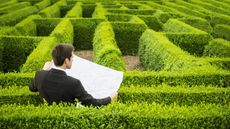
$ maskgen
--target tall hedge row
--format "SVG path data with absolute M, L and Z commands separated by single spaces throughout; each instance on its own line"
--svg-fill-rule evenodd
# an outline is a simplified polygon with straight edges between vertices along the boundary
M 42 10 L 38 13 L 39 15 L 45 18 L 60 18 L 60 9 L 58 5 L 56 4 L 54 4 Z
M 15 27 L 17 30 L 21 35 L 30 36 L 36 36 L 37 34 L 37 26 L 34 20 L 37 19 L 41 18 L 41 16 L 39 15 L 33 15 L 29 16 L 17 24 L 16 23 Z
M 166 128 L 170 128 L 174 127 L 181 128 L 218 128 L 223 129 L 229 127 L 229 119 L 230 121 L 229 112 L 230 112 L 228 106 L 224 106 L 213 104 L 186 106 L 180 106 L 176 104 L 167 106 L 160 104 L 132 103 L 128 105 L 119 103 L 115 103 L 100 109 L 90 107 L 88 108 L 77 108 L 73 105 L 68 107 L 64 106 L 59 106 L 55 105 L 49 106 L 44 105 L 38 106 L 30 105 L 26 106 L 8 105 L 4 105 L 0 107 L 0 113 L 2 114 L 0 117 L 0 127 L 5 128 L 21 128 L 19 127 L 28 128 L 110 128 Z
M 52 48 L 58 44 L 58 42 L 56 38 L 52 37 L 45 37 L 38 45 L 27 58 L 26 62 L 23 65 L 23 66 L 20 71 L 24 73 L 27 72 L 31 72 L 41 70 L 45 62 L 46 62 L 52 59 L 51 56 Z
M 205 46 L 204 55 L 212 57 L 230 57 L 230 41 L 229 41 L 222 39 L 213 39 L 213 40 L 209 42 L 209 44 Z
M 206 32 L 202 31 L 180 21 L 176 19 L 169 19 L 163 26 L 163 31 L 166 32 L 167 37 L 174 43 L 178 45 L 178 46 L 192 54 L 200 56 L 202 55 L 204 48 L 205 45 L 212 39 L 211 35 Z
M 94 62 L 117 70 L 124 71 L 126 70 L 126 66 L 121 56 L 122 55 L 117 45 L 114 34 L 113 29 L 109 22 L 103 22 L 99 24 L 96 29 L 95 32 L 93 40 L 93 48 L 94 54 L 93 58 Z
M 207 68 L 211 66 L 206 62 L 201 61 L 198 59 L 185 52 L 168 40 L 168 39 L 164 34 L 156 32 L 152 30 L 148 29 L 142 35 L 140 39 L 139 48 L 139 53 L 140 59 L 143 64 L 147 69 L 156 70 L 166 70 L 170 71 L 181 70 L 185 70 L 195 67 L 193 68 L 204 67 L 202 66 L 207 67 Z
M 82 3 L 81 2 L 77 2 L 70 11 L 69 10 L 65 16 L 67 18 L 81 18 L 83 13 L 82 7 Z
M 50 4 L 51 6 L 51 0 L 42 0 L 42 1 L 35 4 L 34 6 L 35 6 L 40 10 L 41 10 L 49 6 Z
M 230 41 L 230 33 L 229 35 L 230 29 L 230 25 L 218 24 L 214 27 L 214 30 L 213 34 L 214 32 L 214 37 L 221 38 L 225 39 Z
M 147 29 L 147 25 L 142 23 L 137 23 L 119 22 L 111 22 L 112 27 L 113 25 L 113 31 L 114 29 L 115 36 L 118 46 L 120 49 L 123 55 L 137 55 L 139 43 L 139 39 L 142 33 Z
M 57 39 L 59 43 L 68 43 L 73 44 L 74 35 L 73 31 L 74 32 L 73 26 L 70 20 L 69 19 L 65 19 L 61 21 L 55 28 L 51 33 L 50 36 L 52 37 L 56 37 L 56 39 Z
M 29 2 L 20 2 L 22 3 L 17 3 L 4 7 L 0 8 L 0 14 L 8 13 L 13 11 L 17 11 L 16 10 L 24 8 L 31 5 Z
M 12 36 L 2 36 L 1 38 L 0 36 L 0 41 L 2 44 L 3 50 L 1 54 L 2 56 L 2 70 L 0 71 L 7 72 L 11 72 L 15 71 L 18 72 L 22 64 L 24 64 L 27 58 L 27 57 L 33 50 L 37 45 L 41 38 L 34 37 L 30 37 Z
M 26 7 L 22 9 L 20 9 L 15 12 L 11 12 L 0 16 L 0 25 L 2 26 L 11 25 L 11 26 L 16 24 L 26 17 L 30 15 L 38 12 L 38 9 L 36 7 L 32 6 L 27 6 L 29 7 Z

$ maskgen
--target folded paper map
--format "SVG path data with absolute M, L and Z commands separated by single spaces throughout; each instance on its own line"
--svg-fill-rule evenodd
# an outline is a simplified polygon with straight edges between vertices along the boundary
M 123 72 L 114 70 L 110 68 L 100 65 L 74 55 L 73 61 L 71 69 L 66 70 L 67 75 L 68 75 L 80 80 L 86 91 L 94 97 L 97 98 L 102 98 L 110 96 L 113 92 L 118 91 L 119 88 L 123 78 Z

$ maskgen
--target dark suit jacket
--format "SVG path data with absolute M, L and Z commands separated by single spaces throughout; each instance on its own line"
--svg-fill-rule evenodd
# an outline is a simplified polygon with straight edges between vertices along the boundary
M 57 104 L 60 102 L 65 102 L 76 103 L 74 99 L 77 99 L 82 102 L 81 104 L 86 106 L 89 105 L 98 106 L 105 105 L 111 102 L 111 98 L 109 97 L 102 99 L 96 99 L 86 92 L 80 81 L 80 80 L 74 78 L 69 76 L 63 71 L 55 69 L 50 69 L 52 70 L 46 71 L 44 70 L 36 72 L 35 78 L 33 80 L 29 87 L 30 90 L 34 92 L 39 92 L 40 96 L 46 100 L 49 104 L 52 104 L 52 102 L 56 102 Z

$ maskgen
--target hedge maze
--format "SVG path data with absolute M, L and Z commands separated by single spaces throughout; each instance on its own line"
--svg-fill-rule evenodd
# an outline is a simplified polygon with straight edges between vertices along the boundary
M 125 1 L 99 0 L 0 0 L 0 128 L 119 128 L 212 128 L 225 129 L 230 128 L 230 28 L 230 0 L 129 0 Z M 107 106 L 99 108 L 91 107 L 77 108 L 73 105 L 67 106 L 65 104 L 49 106 L 39 98 L 38 94 L 29 91 L 28 86 L 36 71 L 41 69 L 46 61 L 51 60 L 51 49 L 59 43 L 66 43 L 73 44 L 77 51 L 84 50 L 93 50 L 93 62 L 124 72 L 124 78 L 119 92 L 118 101 Z M 122 57 L 127 55 L 139 57 L 144 70 L 128 70 Z

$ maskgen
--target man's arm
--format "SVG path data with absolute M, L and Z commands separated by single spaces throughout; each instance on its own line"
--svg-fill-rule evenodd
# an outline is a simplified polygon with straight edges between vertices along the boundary
M 36 83 L 36 81 L 37 71 L 33 80 L 32 80 L 29 86 L 30 91 L 35 92 L 37 92 L 38 91 Z
M 77 84 L 77 89 L 76 87 L 74 93 L 76 98 L 80 101 L 81 101 L 83 105 L 87 106 L 91 105 L 96 106 L 100 106 L 109 104 L 113 99 L 114 101 L 117 96 L 117 93 L 115 93 L 108 97 L 100 99 L 96 99 L 91 95 L 86 92 L 80 81 L 78 81 Z

